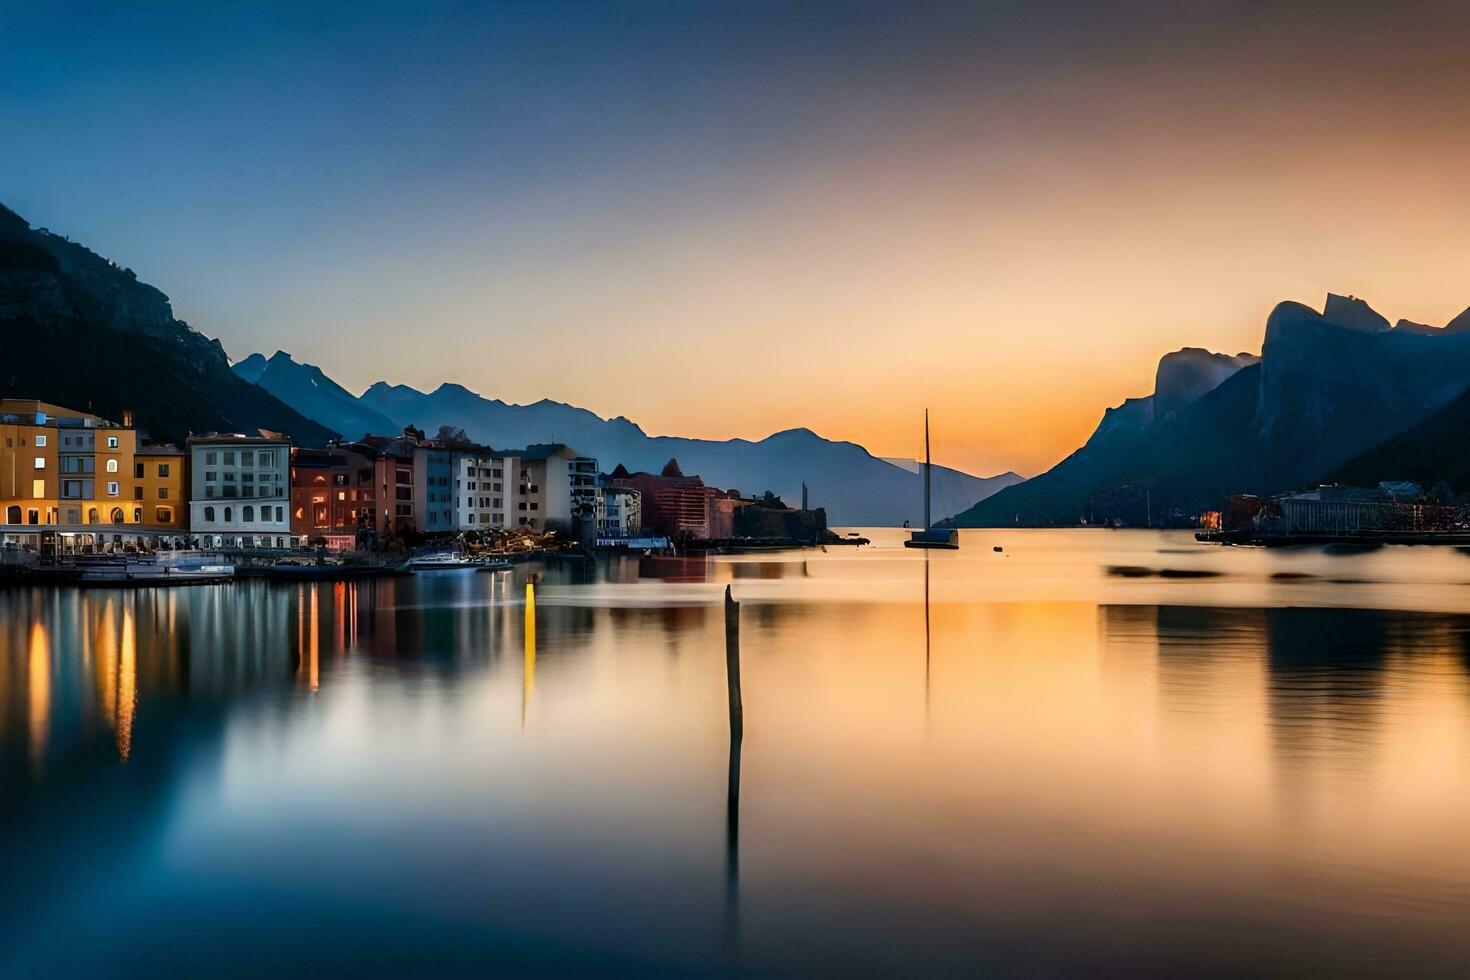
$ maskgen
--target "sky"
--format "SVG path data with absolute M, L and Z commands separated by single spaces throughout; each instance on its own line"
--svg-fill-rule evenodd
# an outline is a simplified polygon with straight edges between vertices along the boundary
M 1327 291 L 1361 295 L 1387 316 L 1441 324 L 1470 304 L 1470 126 L 1470 5 L 1168 3 L 547 3 L 0 5 L 0 203 L 129 267 L 170 295 L 177 313 L 236 357 L 284 349 L 358 392 L 379 379 L 429 390 L 448 380 L 511 402 L 552 398 L 636 421 L 651 434 L 756 438 L 799 425 L 891 457 L 922 453 L 922 410 L 931 409 L 936 461 L 979 472 L 1041 472 L 1083 442 L 1107 406 L 1150 391 L 1158 357 L 1182 346 L 1257 352 L 1268 310 L 1282 298 L 1320 306 Z

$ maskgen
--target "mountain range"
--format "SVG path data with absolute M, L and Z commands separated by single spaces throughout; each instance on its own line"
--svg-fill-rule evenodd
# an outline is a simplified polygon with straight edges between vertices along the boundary
M 1470 476 L 1465 467 L 1454 470 L 1451 438 L 1470 417 L 1470 310 L 1440 329 L 1404 320 L 1392 324 L 1359 298 L 1329 294 L 1321 312 L 1291 301 L 1279 303 L 1268 316 L 1261 357 L 1218 355 L 1192 347 L 1166 355 L 1160 362 L 1152 395 L 1109 409 L 1087 443 L 1047 472 L 996 494 L 955 516 L 957 526 L 1062 525 L 1115 517 L 1132 523 L 1177 513 L 1181 518 L 1218 505 L 1233 493 L 1272 493 L 1348 476 L 1359 484 L 1440 473 L 1450 480 Z
M 801 500 L 801 484 L 806 482 L 812 504 L 826 508 L 830 522 L 840 525 L 897 525 L 906 520 L 917 524 L 922 518 L 922 481 L 917 469 L 877 458 L 856 443 L 827 440 L 804 428 L 785 430 L 760 440 L 712 440 L 650 435 L 626 417 L 604 418 L 588 410 L 548 399 L 521 406 L 482 396 L 459 384 L 445 383 L 431 392 L 379 381 L 356 398 L 313 365 L 300 363 L 279 350 L 269 358 L 256 353 L 235 364 L 236 373 L 350 440 L 367 433 L 394 432 L 409 424 L 432 433 L 445 426 L 464 430 L 471 439 L 499 448 L 517 448 L 536 443 L 561 442 L 597 459 L 606 471 L 621 463 L 630 470 L 659 471 L 670 458 L 677 459 L 684 472 L 699 474 L 707 484 L 755 493 L 771 490 L 793 503 Z M 983 478 L 935 465 L 932 476 L 936 514 L 959 508 L 1022 480 L 1014 472 Z
M 302 445 L 322 445 L 333 433 L 234 373 L 219 342 L 207 339 L 174 316 L 167 295 L 140 280 L 130 271 L 63 237 L 31 226 L 14 212 L 0 204 L 0 336 L 4 337 L 4 357 L 0 359 L 0 391 L 8 397 L 44 400 L 119 420 L 130 410 L 139 426 L 156 439 L 180 441 L 192 432 L 273 430 L 286 432 Z

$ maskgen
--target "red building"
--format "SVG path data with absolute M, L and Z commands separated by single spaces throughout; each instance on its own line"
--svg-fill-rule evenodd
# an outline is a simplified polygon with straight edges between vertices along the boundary
M 642 527 L 646 530 L 670 536 L 684 536 L 704 539 L 733 537 L 733 511 L 745 502 L 735 490 L 726 491 L 706 486 L 699 476 L 684 476 L 675 459 L 670 459 L 659 475 L 644 472 L 630 473 L 620 464 L 607 479 L 610 485 L 639 490 L 642 502 Z
M 377 530 L 376 460 L 373 456 L 350 447 L 334 446 L 324 450 L 293 448 L 291 464 L 291 526 L 293 534 L 307 536 L 310 540 L 325 539 L 329 548 L 351 549 L 357 545 L 359 532 Z

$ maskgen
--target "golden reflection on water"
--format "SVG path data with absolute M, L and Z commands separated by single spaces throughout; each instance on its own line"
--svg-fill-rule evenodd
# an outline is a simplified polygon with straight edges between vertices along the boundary
M 49 730 L 51 701 L 51 665 L 50 651 L 45 628 L 39 621 L 31 625 L 27 659 L 27 674 L 29 750 L 32 767 L 38 771 L 44 761 Z
M 1006 558 L 970 553 L 962 562 L 879 550 L 689 563 L 615 563 L 596 582 L 550 577 L 520 602 L 521 577 L 445 574 L 354 585 L 275 587 L 256 582 L 173 593 L 0 593 L 0 640 L 25 653 L 0 669 L 0 749 L 28 753 L 36 770 L 86 746 L 87 722 L 104 718 L 128 771 L 169 756 L 170 710 L 182 705 L 229 720 L 229 737 L 212 746 L 235 814 L 255 806 L 310 810 L 301 793 L 345 823 L 386 807 L 396 828 L 494 811 L 503 826 L 535 826 L 592 871 L 617 859 L 596 849 L 611 833 L 630 854 L 709 845 L 730 882 L 791 883 L 799 895 L 865 895 L 875 906 L 919 910 L 935 924 L 1054 922 L 1058 906 L 1082 907 L 1118 936 L 1178 907 L 1287 923 L 1302 915 L 1348 942 L 1366 925 L 1412 921 L 1444 943 L 1449 921 L 1469 911 L 1470 847 L 1462 824 L 1470 799 L 1470 615 L 1400 609 L 1343 608 L 1327 583 L 1269 579 L 1245 568 L 1272 556 L 1233 557 L 1212 605 L 1209 582 L 1112 581 L 1097 570 L 1119 556 L 1058 568 L 1054 553 L 1028 554 L 1011 533 Z M 728 746 L 721 592 L 728 581 L 741 602 L 745 737 L 739 757 Z M 1433 581 L 1432 605 L 1450 601 L 1457 556 L 1431 555 L 1409 570 L 1399 555 L 1375 556 L 1371 567 Z M 1408 601 L 1414 578 L 1373 587 L 1394 608 Z M 1158 554 L 1158 538 L 1089 538 Z M 740 930 L 777 930 L 768 916 L 741 914 Z M 1331 568 L 1321 557 L 1287 557 L 1296 563 Z

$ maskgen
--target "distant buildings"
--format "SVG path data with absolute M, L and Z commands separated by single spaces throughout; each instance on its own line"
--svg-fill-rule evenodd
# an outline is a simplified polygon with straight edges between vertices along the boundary
M 413 460 L 413 513 L 415 529 L 423 533 L 443 533 L 456 531 L 454 482 L 455 470 L 452 450 L 428 440 L 414 447 Z
M 462 531 L 503 530 L 511 525 L 514 500 L 520 484 L 521 458 L 513 454 L 497 452 L 485 447 L 458 451 L 454 455 L 455 526 Z
M 559 443 L 534 445 L 519 453 L 520 470 L 516 504 L 516 526 L 529 531 L 542 531 L 558 527 L 569 531 L 576 520 L 595 521 L 599 495 L 598 466 L 596 458 L 580 456 L 568 446 Z
M 602 538 L 624 541 L 644 531 L 669 537 L 726 538 L 734 536 L 738 510 L 749 503 L 735 491 L 707 487 L 698 476 L 685 476 L 672 459 L 660 474 L 630 473 L 620 465 L 608 479 L 600 476 L 598 461 L 560 443 L 532 445 L 520 450 L 499 450 L 470 442 L 461 431 L 444 429 L 433 439 L 411 425 L 396 435 L 368 435 L 354 443 L 333 443 L 322 449 L 296 447 L 279 434 L 213 433 L 189 437 L 184 447 L 148 444 L 127 418 L 120 424 L 87 413 L 32 400 L 4 399 L 0 409 L 0 543 L 61 552 L 191 545 L 208 548 L 284 548 L 319 542 L 337 550 L 370 547 L 419 535 L 562 530 L 587 542 Z
M 676 459 L 670 459 L 659 474 L 643 472 L 631 473 L 620 464 L 608 477 L 608 486 L 634 489 L 640 494 L 642 528 L 672 537 L 725 538 L 733 536 L 734 512 L 748 502 L 732 489 L 728 491 L 706 486 L 700 477 L 683 475 Z
M 208 547 L 265 547 L 284 548 L 290 546 L 292 530 L 288 513 L 291 472 L 290 464 L 291 444 L 284 436 L 248 436 L 237 434 L 211 434 L 187 439 L 190 464 L 190 532 Z
M 609 485 L 601 488 L 601 502 L 597 516 L 599 538 L 625 538 L 643 529 L 641 492 L 631 487 Z

